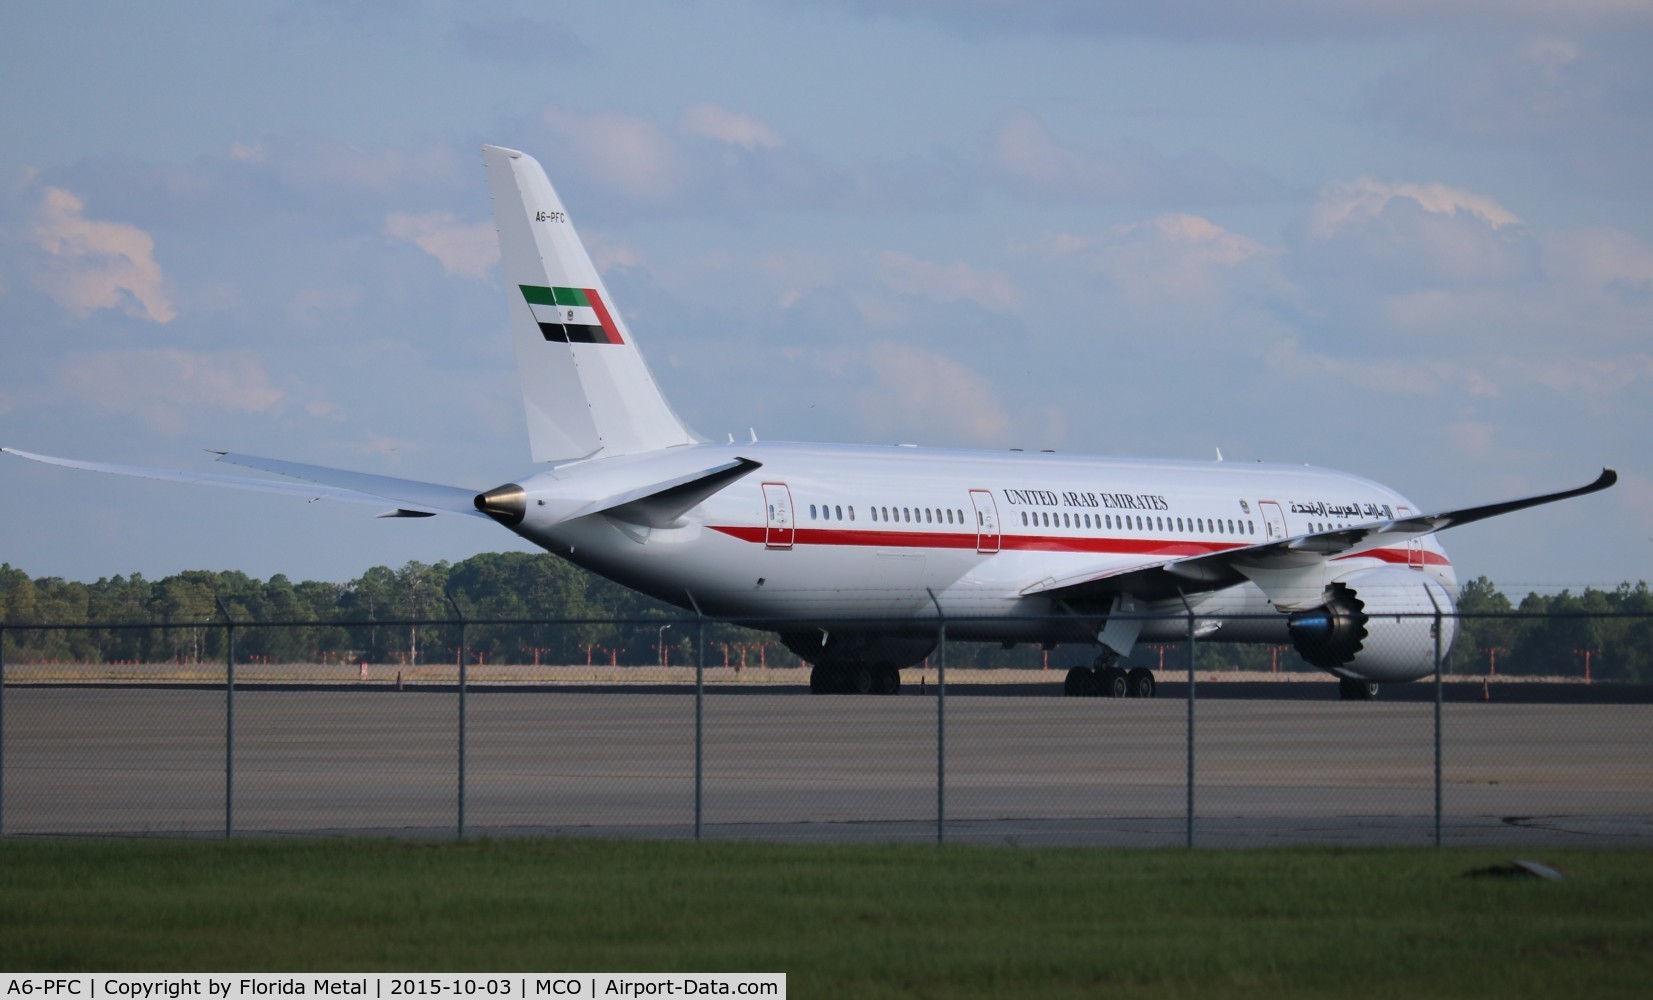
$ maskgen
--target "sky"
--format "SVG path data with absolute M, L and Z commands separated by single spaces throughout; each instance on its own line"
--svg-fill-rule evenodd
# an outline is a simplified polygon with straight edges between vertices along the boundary
M 472 3 L 374 0 L 131 3 L 67 0 L 0 11 L 0 446 L 95 460 L 212 471 L 211 448 L 487 489 L 532 472 L 479 146 L 518 147 L 544 163 L 674 409 L 703 436 L 973 447 L 1311 463 L 1368 475 L 1432 511 L 1577 486 L 1611 465 L 1622 477 L 1611 492 L 1451 530 L 1442 539 L 1464 579 L 1485 575 L 1509 590 L 1612 585 L 1653 576 L 1653 0 L 1271 0 L 1108 5 L 1054 0 L 827 0 Z M 470 519 L 377 520 L 368 508 L 94 475 L 0 457 L 0 559 L 33 575 L 79 579 L 202 568 L 345 582 L 369 568 L 526 547 L 495 526 Z

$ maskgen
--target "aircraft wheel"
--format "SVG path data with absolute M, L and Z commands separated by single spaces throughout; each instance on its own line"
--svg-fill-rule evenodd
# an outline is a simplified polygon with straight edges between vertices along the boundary
M 875 693 L 882 695 L 893 695 L 899 692 L 901 685 L 900 673 L 898 668 L 888 665 L 880 665 L 875 672 Z
M 1073 667 L 1067 673 L 1064 683 L 1063 690 L 1064 696 L 1071 697 L 1089 697 L 1089 688 L 1093 686 L 1094 672 L 1088 668 L 1080 667 Z
M 1379 685 L 1375 682 L 1344 678 L 1339 679 L 1339 695 L 1341 700 L 1369 701 L 1377 698 Z
M 1118 667 L 1110 667 L 1102 671 L 1102 694 L 1107 697 L 1120 698 L 1127 697 L 1130 693 L 1129 676 L 1126 671 Z
M 1129 671 L 1127 675 L 1127 684 L 1129 696 L 1135 698 L 1151 698 L 1155 696 L 1157 686 L 1155 677 L 1151 671 L 1145 668 L 1136 668 Z
M 810 690 L 812 694 L 826 694 L 833 693 L 836 689 L 836 672 L 820 665 L 814 665 L 810 672 Z
M 857 664 L 848 668 L 845 672 L 847 683 L 844 689 L 847 693 L 861 695 L 873 693 L 876 688 L 876 680 L 874 668 L 864 664 Z

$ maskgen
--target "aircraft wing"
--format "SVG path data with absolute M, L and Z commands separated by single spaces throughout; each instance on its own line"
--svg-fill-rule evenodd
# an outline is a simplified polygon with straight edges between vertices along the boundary
M 0 452 L 47 464 L 102 473 L 293 496 L 309 500 L 328 500 L 394 508 L 380 516 L 417 517 L 447 514 L 486 517 L 474 508 L 474 490 L 247 456 L 219 453 L 219 460 L 308 481 L 284 482 L 277 480 L 125 465 L 46 456 L 10 448 L 0 448 Z
M 1146 560 L 1136 565 L 1113 565 L 1059 579 L 1047 578 L 1021 590 L 1023 596 L 1044 594 L 1077 601 L 1106 600 L 1124 592 L 1149 601 L 1214 590 L 1266 576 L 1290 575 L 1291 570 L 1312 566 L 1332 558 L 1347 557 L 1399 545 L 1434 532 L 1531 507 L 1598 492 L 1616 484 L 1617 473 L 1606 468 L 1594 482 L 1573 489 L 1471 507 L 1311 533 L 1188 556 Z

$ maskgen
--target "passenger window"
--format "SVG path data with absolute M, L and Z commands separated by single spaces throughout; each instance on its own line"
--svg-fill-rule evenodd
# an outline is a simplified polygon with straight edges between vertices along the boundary
M 855 519 L 855 513 L 852 504 L 848 509 L 848 519 L 853 522 Z
M 839 520 L 843 520 L 843 510 L 842 506 L 836 506 L 835 509 L 835 519 Z

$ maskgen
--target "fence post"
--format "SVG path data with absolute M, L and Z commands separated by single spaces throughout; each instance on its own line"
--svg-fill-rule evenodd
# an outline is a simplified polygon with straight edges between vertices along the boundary
M 704 730 L 703 726 L 704 688 L 704 636 L 705 622 L 704 617 L 696 605 L 697 624 L 696 649 L 694 775 L 694 840 L 702 840 L 703 810 L 703 754 Z
M 945 614 L 933 589 L 926 588 L 938 616 L 938 633 L 937 660 L 938 676 L 936 696 L 937 704 L 937 775 L 936 842 L 938 846 L 945 843 L 946 735 L 946 625 Z
M 1194 845 L 1195 784 L 1195 747 L 1196 657 L 1195 618 L 1190 607 L 1187 616 L 1187 660 L 1186 732 L 1187 748 L 1185 846 L 1191 849 Z
M 1434 624 L 1434 672 L 1435 676 L 1434 707 L 1434 847 L 1442 847 L 1443 799 L 1443 720 L 1442 634 L 1443 618 L 1441 610 L 1432 593 L 1425 589 L 1435 607 Z
M 946 623 L 944 619 L 939 626 L 939 643 L 937 701 L 937 845 L 943 844 L 945 839 L 946 769 Z
M 4 657 L 5 623 L 0 620 L 0 837 L 4 837 L 4 795 L 5 741 L 4 719 L 5 715 L 5 661 Z
M 459 622 L 458 714 L 456 833 L 458 839 L 464 839 L 466 834 L 466 759 L 467 725 L 468 651 L 466 619 L 452 595 L 445 592 L 444 595 Z
M 224 837 L 229 840 L 233 834 L 234 770 L 234 721 L 235 717 L 234 656 L 234 621 L 222 598 L 215 594 L 215 603 L 225 620 L 226 638 L 225 788 L 225 816 Z

